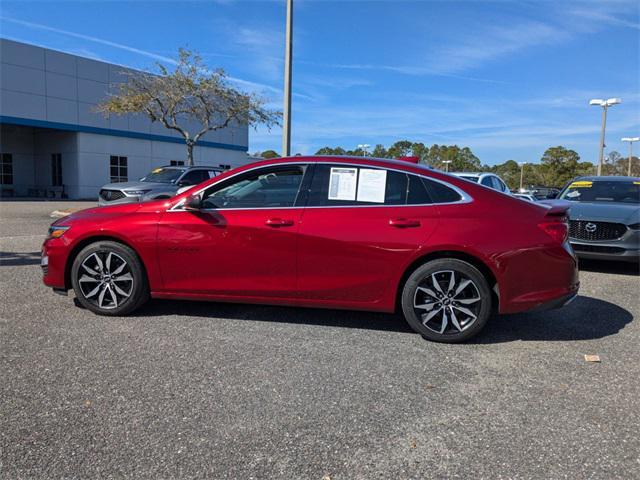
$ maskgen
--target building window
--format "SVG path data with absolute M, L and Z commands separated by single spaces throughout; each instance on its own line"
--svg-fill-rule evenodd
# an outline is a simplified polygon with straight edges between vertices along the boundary
M 13 185 L 13 167 L 12 154 L 6 153 L 2 153 L 0 159 L 0 183 L 4 185 Z
M 110 178 L 112 183 L 124 182 L 128 181 L 127 157 L 121 156 L 110 156 Z
M 51 159 L 52 184 L 52 186 L 62 186 L 62 161 L 61 154 L 57 153 L 58 154 L 52 154 Z
M 170 166 L 184 166 L 185 162 L 184 161 L 176 160 L 171 160 L 170 162 Z

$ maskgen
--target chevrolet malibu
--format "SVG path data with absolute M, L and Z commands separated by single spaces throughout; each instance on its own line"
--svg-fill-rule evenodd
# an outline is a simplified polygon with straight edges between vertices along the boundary
M 567 204 L 537 205 L 416 164 L 393 160 L 341 157 L 297 157 L 265 161 L 238 168 L 205 182 L 169 200 L 86 209 L 54 222 L 41 252 L 45 284 L 62 294 L 73 288 L 79 304 L 99 315 L 124 315 L 135 311 L 150 298 L 203 300 L 390 312 L 401 311 L 411 327 L 427 339 L 444 342 L 459 342 L 471 338 L 483 328 L 493 313 L 512 313 L 560 307 L 575 298 L 579 286 L 576 260 L 568 241 Z

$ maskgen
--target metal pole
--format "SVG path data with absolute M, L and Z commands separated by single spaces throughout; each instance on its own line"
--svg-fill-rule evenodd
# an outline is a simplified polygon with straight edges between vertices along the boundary
M 521 166 L 520 184 L 520 192 L 524 191 L 523 190 L 523 177 L 524 165 L 525 165 L 524 162 Z
M 629 143 L 629 149 L 628 168 L 628 176 L 631 176 L 632 156 L 632 147 L 633 143 L 631 140 Z
M 291 98 L 292 76 L 292 34 L 293 12 L 293 0 L 287 0 L 286 30 L 285 45 L 285 60 L 284 83 L 284 100 L 283 123 L 282 156 L 289 156 L 291 147 Z
M 601 134 L 600 146 L 599 161 L 597 171 L 597 176 L 602 176 L 602 170 L 604 157 L 605 135 L 607 107 L 606 103 L 603 107 L 602 125 Z

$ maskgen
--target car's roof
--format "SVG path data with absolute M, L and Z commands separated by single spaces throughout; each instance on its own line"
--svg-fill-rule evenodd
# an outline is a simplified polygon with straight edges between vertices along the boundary
M 600 181 L 621 182 L 637 181 L 640 177 L 626 176 L 583 176 L 575 178 L 577 180 L 594 181 Z

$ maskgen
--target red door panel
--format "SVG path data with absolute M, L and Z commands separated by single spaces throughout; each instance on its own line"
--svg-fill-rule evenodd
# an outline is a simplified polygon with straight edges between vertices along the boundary
M 436 206 L 368 207 L 354 206 L 350 207 L 327 207 L 307 208 L 304 212 L 299 230 L 298 283 L 299 296 L 302 302 L 321 305 L 326 302 L 347 308 L 376 308 L 388 310 L 393 308 L 396 286 L 405 266 L 410 263 L 435 229 L 439 218 Z
M 158 235 L 158 254 L 164 289 L 171 292 L 183 292 L 234 297 L 294 298 L 295 294 L 295 263 L 297 235 L 302 208 L 275 208 L 248 210 L 216 210 L 195 212 L 185 211 L 167 212 L 161 220 Z

